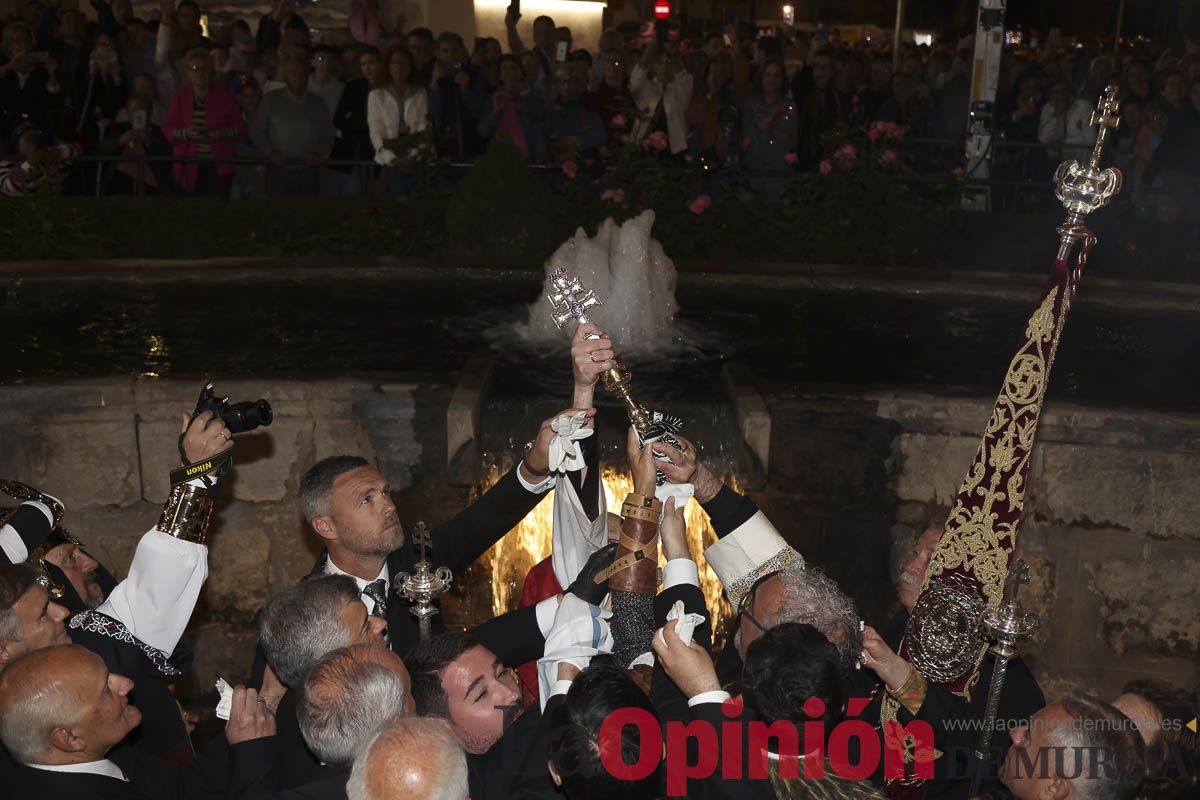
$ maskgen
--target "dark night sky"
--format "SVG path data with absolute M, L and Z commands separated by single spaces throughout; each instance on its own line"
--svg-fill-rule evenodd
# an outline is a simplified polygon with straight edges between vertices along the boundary
M 1013 28 L 1018 24 L 1044 32 L 1058 26 L 1066 35 L 1081 34 L 1111 35 L 1115 27 L 1120 0 L 1008 0 L 1005 24 Z M 1175 38 L 1181 21 L 1196 17 L 1200 0 L 1126 0 L 1123 35 Z M 909 24 L 935 27 L 947 23 L 959 29 L 973 25 L 978 0 L 906 0 L 906 17 Z M 894 0 L 880 0 L 878 13 L 883 23 L 894 19 Z

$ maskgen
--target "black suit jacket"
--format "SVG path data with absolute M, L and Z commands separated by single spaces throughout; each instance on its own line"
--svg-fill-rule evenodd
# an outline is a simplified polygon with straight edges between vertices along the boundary
M 467 754 L 470 797 L 474 800 L 562 800 L 563 796 L 554 785 L 548 772 L 549 748 L 548 714 L 544 717 L 536 705 L 512 723 L 499 742 L 489 752 L 479 755 Z
M 452 519 L 431 530 L 431 559 L 435 566 L 446 566 L 458 575 L 520 521 L 544 496 L 527 491 L 521 484 L 514 469 L 501 478 L 490 490 Z M 277 748 L 276 765 L 279 788 L 290 789 L 328 778 L 328 771 L 309 750 L 300 731 L 296 714 L 297 690 L 286 692 L 277 711 Z M 542 655 L 544 640 L 537 624 L 536 608 L 532 606 L 488 621 L 472 632 L 480 643 L 492 651 L 505 665 L 514 666 Z M 409 604 L 394 594 L 395 577 L 399 572 L 412 572 L 419 556 L 410 545 L 392 552 L 387 561 L 394 588 L 388 603 L 388 630 L 391 649 L 402 656 L 419 640 L 419 626 L 409 609 Z M 252 683 L 260 685 L 266 657 L 258 648 Z M 324 573 L 326 556 L 323 552 L 309 575 Z M 434 634 L 444 630 L 439 616 L 434 617 Z
M 514 468 L 475 502 L 450 520 L 434 527 L 431 532 L 432 547 L 429 556 L 435 567 L 446 566 L 457 576 L 497 541 L 516 526 L 545 495 L 528 492 L 521 484 Z M 392 592 L 388 599 L 388 635 L 391 649 L 402 656 L 420 640 L 419 624 L 411 613 L 409 604 L 395 594 L 396 576 L 402 572 L 412 572 L 419 557 L 417 550 L 409 541 L 404 546 L 391 553 L 386 561 L 392 584 Z M 249 686 L 260 686 L 266 660 L 260 646 L 257 650 Z M 321 553 L 308 576 L 323 575 L 328 556 L 326 551 Z M 444 630 L 440 615 L 433 617 L 432 631 L 436 635 Z
M 229 796 L 235 796 L 245 787 L 254 785 L 260 778 L 266 760 L 264 756 L 271 746 L 270 739 L 258 739 L 222 749 L 214 748 L 189 766 L 181 768 L 172 767 L 162 760 L 147 756 L 130 747 L 122 747 L 111 752 L 109 758 L 120 767 L 128 780 L 122 781 L 110 777 L 88 774 L 53 772 L 21 766 L 12 773 L 8 782 L 12 797 L 27 800 L 222 800 Z

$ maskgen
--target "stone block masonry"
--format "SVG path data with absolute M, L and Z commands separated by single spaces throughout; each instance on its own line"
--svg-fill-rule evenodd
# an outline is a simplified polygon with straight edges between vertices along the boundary
M 1051 698 L 1072 687 L 1112 698 L 1131 677 L 1155 676 L 1192 686 L 1200 647 L 1200 532 L 1200 416 L 1066 406 L 1049 403 L 1043 416 L 1018 547 L 1034 577 L 1025 600 L 1043 619 L 1042 633 L 1024 651 Z M 447 461 L 447 413 L 455 380 L 448 374 L 425 382 L 313 381 L 232 381 L 216 384 L 217 392 L 237 400 L 267 398 L 276 410 L 272 427 L 238 437 L 235 472 L 225 484 L 210 538 L 210 576 L 192 625 L 197 686 L 205 690 L 218 675 L 236 681 L 248 675 L 253 649 L 253 615 L 267 597 L 307 574 L 320 545 L 301 520 L 295 499 L 301 474 L 317 459 L 339 453 L 359 454 L 378 464 L 393 484 L 402 522 L 438 524 L 471 502 L 473 488 L 453 485 Z M 764 488 L 751 494 L 810 563 L 825 569 L 855 596 L 867 621 L 880 625 L 894 609 L 891 577 L 917 533 L 928 523 L 940 525 L 974 453 L 993 401 L 910 392 L 828 390 L 761 384 L 770 420 L 770 469 Z M 0 386 L 0 474 L 29 483 L 60 497 L 68 507 L 67 526 L 120 577 L 138 539 L 157 519 L 177 455 L 180 414 L 193 409 L 200 382 L 132 378 Z M 448 625 L 472 624 L 488 613 L 491 597 L 464 597 L 460 587 L 442 604 Z M 491 571 L 483 564 L 461 578 L 477 592 L 489 584 Z M 502 437 L 524 443 L 531 431 L 515 430 Z

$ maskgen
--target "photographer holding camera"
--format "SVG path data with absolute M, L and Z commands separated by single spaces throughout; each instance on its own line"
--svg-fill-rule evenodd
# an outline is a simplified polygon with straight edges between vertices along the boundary
M 206 534 L 212 510 L 216 476 L 231 459 L 234 433 L 270 423 L 270 407 L 263 401 L 230 405 L 226 400 L 216 401 L 208 384 L 193 414 L 184 414 L 178 444 L 185 465 L 172 473 L 172 488 L 158 523 L 140 538 L 125 579 L 118 583 L 62 524 L 65 506 L 56 498 L 14 481 L 0 481 L 0 491 L 25 501 L 5 519 L 0 534 L 0 615 L 12 619 L 13 634 L 0 635 L 0 668 L 24 654 L 51 645 L 74 642 L 101 656 L 109 670 L 137 682 L 131 700 L 142 711 L 143 723 L 129 743 L 141 751 L 185 764 L 193 755 L 188 731 L 167 681 L 175 679 L 190 660 L 190 645 L 181 641 L 208 573 Z

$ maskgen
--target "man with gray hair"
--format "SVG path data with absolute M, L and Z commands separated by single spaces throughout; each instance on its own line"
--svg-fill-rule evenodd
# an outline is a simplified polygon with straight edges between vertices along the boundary
M 319 767 L 309 771 L 303 783 L 286 786 L 281 779 L 280 761 L 295 750 L 290 749 L 278 751 L 274 776 L 257 787 L 259 797 L 266 791 L 282 789 L 264 800 L 345 800 L 347 782 L 355 755 L 380 727 L 395 717 L 413 714 L 411 680 L 401 659 L 380 643 L 361 643 L 330 651 L 312 665 L 301 685 L 294 718 L 303 742 L 319 762 Z
M 656 452 L 672 460 L 658 462 L 658 466 L 671 483 L 693 483 L 695 499 L 700 502 L 720 540 L 706 550 L 704 556 L 724 586 L 727 598 L 739 615 L 733 644 L 737 652 L 726 652 L 718 661 L 718 671 L 724 683 L 737 678 L 748 646 L 770 627 L 787 622 L 810 624 L 837 647 L 844 671 L 850 674 L 862 650 L 860 618 L 854 601 L 830 578 L 820 570 L 808 567 L 800 553 L 790 546 L 751 499 L 727 487 L 697 458 L 694 445 L 677 435 L 681 450 L 661 442 L 653 445 Z
M 1076 694 L 1068 696 L 1033 715 L 1028 724 L 1009 732 L 1013 743 L 1000 769 L 1000 780 L 1018 800 L 1128 800 L 1133 797 L 1145 773 L 1145 745 L 1134 723 L 1114 707 L 1089 695 Z
M 348 575 L 312 576 L 272 597 L 256 616 L 260 646 L 266 662 L 282 684 L 293 689 L 278 699 L 268 696 L 263 699 L 269 704 L 276 703 L 277 734 L 276 773 L 279 788 L 285 789 L 311 783 L 326 776 L 319 759 L 309 750 L 299 724 L 298 697 L 310 670 L 323 658 L 339 649 L 358 644 L 383 645 L 386 620 L 368 614 L 355 581 Z
M 349 800 L 464 800 L 468 795 L 468 773 L 465 753 L 448 723 L 441 719 L 417 717 L 404 717 L 390 721 L 357 753 L 346 789 Z
M 256 616 L 258 634 L 267 662 L 284 685 L 294 688 L 301 686 L 308 671 L 318 659 L 337 649 L 362 642 L 383 644 L 386 620 L 368 614 L 354 580 L 347 575 L 328 575 L 308 578 L 272 597 Z

